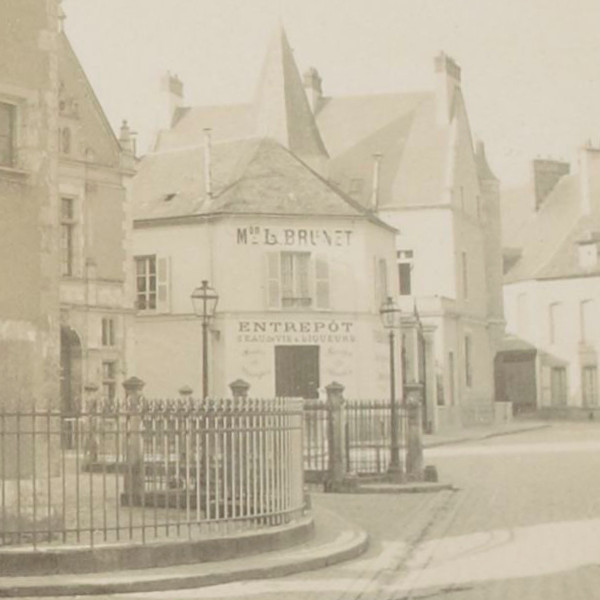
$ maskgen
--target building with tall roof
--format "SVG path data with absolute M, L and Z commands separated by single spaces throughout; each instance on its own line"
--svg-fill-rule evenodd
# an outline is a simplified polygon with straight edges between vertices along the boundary
M 130 247 L 131 219 L 127 186 L 133 174 L 134 160 L 131 146 L 124 150 L 114 134 L 74 52 L 62 28 L 64 18 L 58 2 L 42 0 L 21 0 L 7 4 L 3 24 L 0 93 L 0 178 L 5 199 L 1 208 L 4 286 L 0 299 L 0 347 L 6 346 L 2 369 L 7 369 L 3 391 L 28 403 L 41 399 L 73 416 L 81 408 L 86 385 L 107 396 L 115 395 L 127 369 L 132 347 L 130 335 L 134 313 Z
M 434 59 L 435 90 L 420 92 L 342 97 L 323 96 L 321 78 L 313 68 L 306 73 L 305 83 L 321 135 L 330 156 L 329 179 L 398 230 L 396 242 L 397 295 L 409 322 L 416 309 L 422 322 L 433 329 L 435 365 L 427 374 L 419 373 L 418 356 L 412 360 L 417 368 L 407 368 L 407 377 L 425 381 L 429 424 L 430 428 L 442 428 L 494 419 L 494 359 L 504 326 L 502 299 L 502 264 L 499 183 L 488 164 L 482 142 L 474 146 L 461 85 L 461 70 L 454 60 L 442 53 Z M 409 362 L 417 347 L 407 335 L 405 341 Z
M 129 187 L 135 166 L 133 141 L 126 123 L 121 132 L 121 140 L 117 139 L 65 33 L 61 31 L 58 37 L 58 196 L 57 219 L 60 230 L 59 249 L 60 313 L 60 384 L 61 406 L 66 415 L 78 413 L 85 401 L 86 391 L 108 398 L 116 397 L 131 366 L 133 346 L 133 276 L 131 268 L 131 215 Z
M 501 258 L 498 183 L 488 166 L 482 144 L 475 152 L 460 88 L 460 68 L 443 54 L 436 62 L 438 89 L 432 92 L 335 98 L 323 96 L 321 78 L 314 67 L 301 78 L 284 31 L 280 27 L 271 41 L 254 96 L 248 103 L 230 106 L 184 107 L 181 81 L 170 77 L 164 87 L 173 118 L 159 134 L 153 151 L 144 159 L 135 183 L 135 254 L 159 260 L 169 230 L 178 241 L 182 258 L 192 242 L 183 242 L 184 234 L 200 240 L 191 230 L 191 220 L 211 231 L 230 228 L 229 239 L 221 234 L 203 251 L 196 249 L 176 267 L 171 256 L 170 289 L 171 308 L 158 318 L 159 306 L 137 313 L 138 356 L 152 352 L 150 331 L 189 312 L 192 278 L 174 269 L 196 272 L 196 285 L 202 273 L 225 291 L 219 311 L 232 312 L 248 282 L 246 261 L 236 258 L 240 239 L 248 239 L 248 256 L 262 246 L 289 246 L 293 253 L 320 236 L 314 247 L 329 250 L 330 308 L 324 313 L 349 322 L 356 331 L 368 323 L 364 334 L 354 336 L 362 350 L 325 349 L 322 355 L 334 357 L 346 368 L 323 367 L 322 385 L 346 372 L 353 395 L 385 394 L 385 349 L 364 340 L 373 335 L 381 342 L 382 333 L 377 316 L 382 296 L 397 295 L 404 309 L 406 330 L 403 366 L 407 382 L 417 378 L 426 382 L 428 418 L 431 429 L 493 418 L 493 366 L 496 340 L 503 334 Z M 288 320 L 291 306 L 268 305 L 269 270 L 263 275 L 257 269 L 255 284 L 263 296 L 252 296 L 251 308 Z M 419 345 L 411 333 L 419 323 L 428 331 L 435 347 L 435 367 L 424 374 Z M 270 378 L 275 364 L 270 350 L 264 354 L 250 352 L 257 366 L 221 377 L 221 390 L 229 378 L 258 373 Z M 332 244 L 333 231 L 348 231 L 347 243 Z M 215 356 L 227 342 L 216 342 L 225 326 L 216 324 Z M 316 296 L 305 319 L 319 314 Z M 213 141 L 209 151 L 203 140 L 208 128 Z M 203 189 L 210 171 L 210 191 Z M 258 387 L 272 394 L 278 387 Z M 182 323 L 181 336 L 192 330 Z M 183 280 L 187 289 L 174 292 Z M 152 364 L 148 356 L 138 364 Z M 176 378 L 186 384 L 183 371 Z M 216 362 L 226 364 L 223 354 Z
M 600 266 L 599 257 L 600 235 L 600 149 L 588 144 L 580 150 L 578 169 L 572 174 L 569 163 L 548 159 L 538 159 L 533 162 L 533 178 L 530 186 L 507 193 L 503 206 L 505 263 L 504 294 L 508 332 L 520 342 L 504 364 L 505 394 L 524 410 L 537 408 L 554 413 L 570 413 L 588 416 L 594 413 L 599 404 L 597 373 L 600 348 Z
M 335 380 L 345 385 L 348 397 L 387 397 L 389 390 L 387 342 L 378 311 L 394 278 L 394 229 L 330 183 L 325 177 L 328 157 L 283 30 L 278 30 L 270 46 L 252 103 L 232 107 L 176 108 L 171 127 L 159 135 L 154 151 L 143 158 L 133 185 L 134 211 L 134 246 L 137 274 L 136 362 L 138 375 L 145 380 L 148 394 L 172 397 L 184 384 L 201 394 L 202 374 L 201 321 L 194 315 L 190 294 L 205 279 L 219 294 L 218 309 L 210 330 L 209 394 L 227 395 L 229 383 L 241 378 L 251 385 L 251 395 L 318 397 L 322 388 Z M 165 86 L 180 100 L 181 86 L 172 76 Z

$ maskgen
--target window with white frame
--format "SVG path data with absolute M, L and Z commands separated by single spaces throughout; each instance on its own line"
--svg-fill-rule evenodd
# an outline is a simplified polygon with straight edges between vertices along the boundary
M 414 254 L 412 250 L 401 250 L 397 252 L 397 259 L 399 279 L 399 291 L 400 295 L 412 295 L 412 278 L 413 260 Z
M 598 331 L 598 322 L 596 306 L 594 300 L 588 299 L 590 300 L 585 300 L 580 303 L 580 341 L 583 343 L 590 343 L 597 339 Z
M 14 166 L 16 161 L 15 158 L 15 137 L 16 107 L 11 104 L 0 102 L 0 165 L 10 167 Z
M 116 395 L 117 361 L 102 361 L 102 391 L 103 397 L 109 400 L 113 400 Z
M 102 320 L 101 330 L 102 336 L 102 346 L 115 346 L 115 321 L 113 317 L 103 317 Z
M 283 251 L 268 253 L 267 258 L 267 292 L 269 308 L 307 308 L 326 309 L 330 308 L 329 264 L 326 256 L 307 252 L 293 252 Z
M 157 283 L 156 256 L 141 256 L 135 258 L 136 268 L 136 306 L 139 311 L 154 310 L 157 308 Z
M 75 238 L 74 234 L 76 225 L 75 212 L 75 202 L 73 198 L 63 197 L 61 200 L 61 235 L 60 244 L 61 274 L 64 276 L 70 276 L 74 275 Z
M 548 335 L 550 344 L 554 344 L 559 343 L 562 338 L 563 316 L 563 305 L 560 303 L 553 303 L 549 305 L 548 312 Z

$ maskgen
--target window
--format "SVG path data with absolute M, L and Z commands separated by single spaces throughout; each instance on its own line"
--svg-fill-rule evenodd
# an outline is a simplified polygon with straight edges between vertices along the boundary
M 272 252 L 267 254 L 267 301 L 269 308 L 309 308 L 326 309 L 330 308 L 329 264 L 326 256 L 307 252 Z
M 551 370 L 551 401 L 553 406 L 565 406 L 567 403 L 567 390 L 566 367 L 553 367 Z
M 598 402 L 597 379 L 597 367 L 594 365 L 584 366 L 582 370 L 582 396 L 583 406 L 588 407 L 597 406 Z
M 411 275 L 413 267 L 413 250 L 406 250 L 404 251 L 397 251 L 399 279 L 399 291 L 400 295 L 412 295 L 412 282 Z
M 115 346 L 115 320 L 111 317 L 103 317 L 102 320 L 102 346 Z
M 468 269 L 467 253 L 463 251 L 461 255 L 462 277 L 462 284 L 463 298 L 468 299 L 469 292 Z
M 136 277 L 137 283 L 136 306 L 139 311 L 147 310 L 155 310 L 157 307 L 157 285 L 156 256 L 144 256 L 142 257 L 136 257 Z
M 562 338 L 562 330 L 563 308 L 561 303 L 554 303 L 549 305 L 548 320 L 548 328 L 549 342 L 552 344 L 558 343 Z
M 15 165 L 15 113 L 16 109 L 14 105 L 4 103 L 0 103 L 0 165 L 10 167 Z
M 460 191 L 459 189 L 460 194 L 460 198 L 461 210 L 464 212 L 466 208 L 465 201 L 465 199 L 464 186 L 460 186 Z
M 112 400 L 116 397 L 116 361 L 104 361 L 102 364 L 102 391 L 104 398 Z
M 65 154 L 71 154 L 71 131 L 67 126 L 60 131 L 60 137 L 61 151 Z
M 74 230 L 75 226 L 74 201 L 72 198 L 61 198 L 61 239 L 60 243 L 61 261 L 61 274 L 64 276 L 72 276 L 74 273 Z
M 465 382 L 467 387 L 472 387 L 473 380 L 472 367 L 472 346 L 471 337 L 467 335 L 464 340 L 465 367 Z
M 312 303 L 309 280 L 310 253 L 297 252 L 281 252 L 281 287 L 282 295 L 281 299 L 283 308 L 296 307 L 309 307 Z
M 597 336 L 597 317 L 595 308 L 595 304 L 593 300 L 585 300 L 580 303 L 580 341 L 583 343 L 589 343 L 594 341 Z

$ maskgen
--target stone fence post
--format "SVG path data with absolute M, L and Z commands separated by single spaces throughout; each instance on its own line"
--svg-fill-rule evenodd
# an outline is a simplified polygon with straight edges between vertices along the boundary
M 122 504 L 131 505 L 141 501 L 144 483 L 143 468 L 143 452 L 142 423 L 140 412 L 141 408 L 142 390 L 146 382 L 136 377 L 131 377 L 122 383 L 126 393 L 127 422 L 125 432 L 126 470 L 124 476 L 124 492 L 122 496 Z
M 248 396 L 248 392 L 250 387 L 249 383 L 241 379 L 238 379 L 233 382 L 229 384 L 232 393 L 233 399 L 246 399 Z
M 336 382 L 333 382 L 326 387 L 328 412 L 328 458 L 329 466 L 327 479 L 325 483 L 325 491 L 332 492 L 350 491 L 358 486 L 355 479 L 348 476 L 346 464 L 346 425 L 345 400 L 343 396 L 344 386 Z
M 406 442 L 406 476 L 409 481 L 419 481 L 423 479 L 423 463 L 422 414 L 423 388 L 422 384 L 406 384 L 404 388 L 407 417 Z

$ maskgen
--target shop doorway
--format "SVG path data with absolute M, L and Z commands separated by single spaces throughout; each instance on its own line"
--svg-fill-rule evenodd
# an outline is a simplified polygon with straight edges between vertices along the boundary
M 319 397 L 318 390 L 320 386 L 319 375 L 319 346 L 275 346 L 275 389 L 277 397 L 301 397 L 307 399 L 315 399 Z

